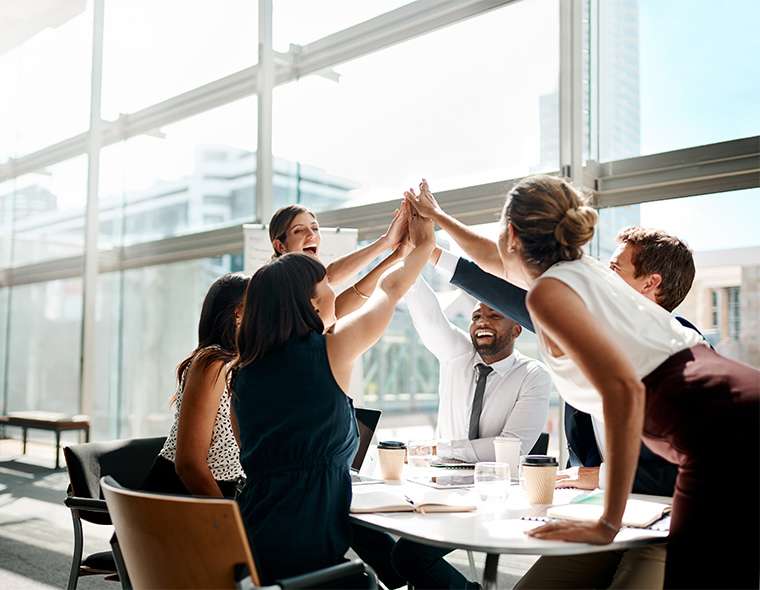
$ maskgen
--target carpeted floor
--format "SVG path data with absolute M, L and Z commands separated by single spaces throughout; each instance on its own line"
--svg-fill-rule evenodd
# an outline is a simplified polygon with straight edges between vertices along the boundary
M 0 439 L 0 590 L 38 590 L 66 587 L 71 564 L 73 537 L 70 511 L 62 504 L 69 478 L 65 469 L 53 470 L 53 450 L 51 446 L 30 442 L 28 455 L 20 455 L 20 445 L 17 440 Z M 511 588 L 533 562 L 535 558 L 515 556 L 502 559 L 499 570 L 499 588 Z M 107 550 L 112 528 L 84 523 L 85 553 Z M 119 583 L 106 581 L 100 576 L 80 578 L 77 590 L 119 590 Z M 469 577 L 471 576 L 466 553 L 458 550 L 450 556 L 450 561 Z M 483 555 L 476 555 L 477 575 L 482 576 Z

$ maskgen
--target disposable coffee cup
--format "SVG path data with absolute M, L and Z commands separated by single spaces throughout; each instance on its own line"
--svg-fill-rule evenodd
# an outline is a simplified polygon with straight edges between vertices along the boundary
M 395 441 L 381 441 L 378 445 L 378 456 L 382 478 L 387 481 L 399 481 L 402 475 L 406 450 L 406 446 L 403 442 Z
M 546 455 L 527 455 L 522 458 L 520 466 L 520 482 L 530 504 L 551 504 L 553 500 L 558 464 L 555 457 Z
M 495 461 L 498 463 L 504 463 L 508 464 L 513 477 L 517 476 L 520 460 L 521 440 L 516 437 L 498 437 L 493 440 L 495 455 Z

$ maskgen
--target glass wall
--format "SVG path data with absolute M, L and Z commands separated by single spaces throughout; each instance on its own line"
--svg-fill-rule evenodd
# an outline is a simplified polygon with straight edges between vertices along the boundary
M 86 203 L 87 162 L 85 155 L 56 164 L 16 178 L 13 183 L 0 184 L 0 199 L 4 210 L 9 211 L 7 225 L 11 230 L 8 235 L 12 241 L 10 266 L 19 266 L 54 259 L 82 255 L 84 243 L 84 211 Z
M 596 2 L 599 37 L 596 57 L 598 102 L 591 111 L 598 115 L 599 161 L 605 161 L 644 155 L 760 134 L 760 62 L 755 58 L 760 52 L 760 37 L 757 33 L 757 24 L 760 20 L 760 4 L 754 0 L 737 0 L 719 5 L 711 0 L 605 0 Z
M 351 204 L 390 200 L 426 177 L 437 191 L 521 176 L 535 171 L 558 170 L 559 120 L 556 94 L 559 76 L 558 5 L 555 0 L 516 3 L 335 67 L 339 80 L 314 75 L 276 88 L 273 99 L 273 153 L 280 158 L 304 162 L 342 180 L 350 188 Z M 545 98 L 554 93 L 555 101 Z
M 92 1 L 82 1 L 51 3 L 46 8 L 15 23 L 5 21 L 0 46 L 0 117 L 0 163 L 11 157 L 17 157 L 87 131 L 89 123 L 90 95 L 90 72 L 92 49 Z
M 96 386 L 90 412 L 96 438 L 164 433 L 170 421 L 175 365 L 193 349 L 199 309 L 208 285 L 221 273 L 242 268 L 240 224 L 255 221 L 258 117 L 257 80 L 258 11 L 256 2 L 104 1 L 103 78 L 91 80 L 93 2 L 79 0 L 51 8 L 25 34 L 0 40 L 0 130 L 0 380 L 5 408 L 80 412 L 80 368 L 88 140 L 98 131 L 88 129 L 91 82 L 102 88 L 103 144 L 91 170 L 97 179 L 99 273 L 95 309 Z M 496 218 L 502 197 L 483 197 L 478 185 L 560 168 L 559 80 L 561 31 L 558 0 L 468 4 L 459 11 L 441 2 L 403 8 L 409 0 L 313 3 L 276 0 L 272 25 L 276 63 L 272 124 L 274 208 L 296 201 L 322 212 L 357 206 L 350 218 L 364 237 L 372 238 L 404 189 L 424 177 L 477 221 Z M 604 162 L 760 134 L 759 38 L 752 27 L 760 17 L 758 2 L 737 0 L 719 8 L 706 0 L 589 0 L 584 3 L 584 147 L 586 158 Z M 754 226 L 760 189 L 606 208 L 590 252 L 606 260 L 613 251 L 618 230 L 629 225 L 659 226 L 685 239 L 694 248 L 698 271 L 693 290 L 678 312 L 695 322 L 722 352 L 760 365 L 758 289 L 760 275 Z M 385 337 L 364 358 L 364 402 L 384 409 L 383 427 L 403 438 L 430 436 L 434 430 L 438 383 L 438 363 L 421 344 L 402 303 Z M 429 269 L 426 273 L 453 322 L 467 326 L 470 302 Z M 311 50 L 328 54 L 323 69 L 305 76 L 298 66 Z M 548 426 L 554 450 L 559 445 L 560 402 L 554 397 Z M 535 337 L 525 331 L 516 345 L 526 355 L 537 356 Z M 388 12 L 400 8 L 413 26 L 400 29 Z M 186 235 L 199 235 L 200 252 L 185 253 Z M 362 36 L 342 29 L 362 23 Z M 692 186 L 682 196 L 704 192 Z M 493 238 L 493 226 L 478 229 Z M 593 186 L 594 167 L 585 170 Z
M 12 287 L 9 295 L 10 313 L 7 328 L 7 359 L 6 374 L 8 411 L 21 410 L 43 410 L 77 415 L 79 409 L 80 371 L 80 347 L 82 316 L 82 278 L 74 278 Z
M 107 120 L 117 119 L 120 114 L 133 112 L 196 87 L 255 64 L 257 58 L 258 30 L 258 16 L 257 3 L 249 0 L 226 0 L 222 5 L 211 0 L 188 2 L 181 0 L 164 0 L 157 2 L 146 0 L 132 0 L 125 2 L 106 0 L 105 7 L 102 116 Z

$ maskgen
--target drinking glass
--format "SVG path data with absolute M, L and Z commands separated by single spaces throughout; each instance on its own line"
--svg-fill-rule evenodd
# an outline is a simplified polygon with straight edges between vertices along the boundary
M 497 507 L 505 503 L 509 495 L 510 477 L 510 467 L 507 463 L 489 462 L 479 462 L 475 464 L 474 485 L 475 492 L 480 498 L 483 504 Z
M 435 455 L 435 442 L 431 441 L 410 441 L 407 445 L 407 459 L 409 464 L 414 467 L 426 467 L 430 465 Z

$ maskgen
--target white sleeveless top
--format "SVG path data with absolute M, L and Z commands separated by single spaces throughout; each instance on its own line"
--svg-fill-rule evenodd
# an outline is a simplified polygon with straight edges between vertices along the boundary
M 226 481 L 235 480 L 245 475 L 239 460 L 239 448 L 231 426 L 230 409 L 231 396 L 226 388 L 221 396 L 214 424 L 211 441 L 207 457 L 207 463 L 214 479 L 218 481 Z M 159 454 L 174 463 L 176 455 L 177 433 L 178 423 L 182 401 L 185 379 L 188 369 L 186 368 L 182 375 L 176 395 L 174 420 L 169 434 L 162 449 Z
M 556 263 L 540 276 L 562 281 L 578 294 L 598 323 L 626 353 L 638 377 L 643 378 L 674 354 L 704 342 L 699 333 L 683 326 L 666 310 L 636 291 L 614 272 L 598 261 L 586 255 L 580 260 Z M 563 399 L 578 409 L 603 421 L 602 398 L 575 363 L 566 355 L 558 358 L 554 358 L 539 333 L 539 345 L 546 364 Z

